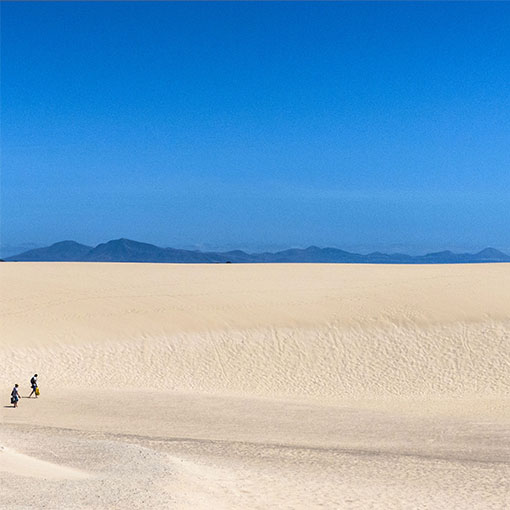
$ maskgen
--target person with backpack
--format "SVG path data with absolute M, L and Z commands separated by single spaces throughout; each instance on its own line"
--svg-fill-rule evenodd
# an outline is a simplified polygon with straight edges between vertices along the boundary
M 37 398 L 39 393 L 37 381 L 38 374 L 36 374 L 31 378 L 30 382 L 32 390 L 32 391 L 29 396 L 29 398 L 33 395 L 31 394 L 35 394 L 35 398 Z
M 11 404 L 13 404 L 13 407 L 16 408 L 18 407 L 18 402 L 20 398 L 19 390 L 18 389 L 19 385 L 16 383 L 13 388 L 12 392 L 11 393 Z

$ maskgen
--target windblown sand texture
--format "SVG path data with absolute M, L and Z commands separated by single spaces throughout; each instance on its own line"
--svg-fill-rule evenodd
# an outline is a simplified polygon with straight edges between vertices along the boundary
M 95 509 L 338 508 L 501 509 L 510 508 L 510 264 L 408 266 L 299 264 L 237 265 L 186 265 L 71 263 L 1 263 L 0 383 L 5 404 L 1 409 L 0 442 L 0 508 Z M 18 381 L 24 396 L 30 394 L 29 379 L 37 371 L 42 395 L 38 400 L 22 398 L 18 410 L 9 406 L 10 389 Z

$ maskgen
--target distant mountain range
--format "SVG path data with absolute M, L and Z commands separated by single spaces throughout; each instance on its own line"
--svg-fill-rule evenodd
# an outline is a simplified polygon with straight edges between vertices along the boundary
M 349 252 L 334 248 L 319 248 L 314 246 L 304 249 L 290 249 L 273 253 L 248 253 L 239 250 L 224 252 L 206 252 L 158 247 L 154 245 L 126 239 L 119 239 L 100 244 L 95 247 L 83 245 L 73 241 L 63 241 L 44 248 L 33 249 L 5 259 L 7 261 L 32 261 L 133 262 L 156 263 L 358 263 L 425 264 L 458 263 L 510 262 L 510 256 L 493 248 L 487 248 L 475 254 L 463 253 L 459 254 L 448 251 L 444 251 L 415 256 L 398 253 L 387 254 L 376 252 L 365 255 Z

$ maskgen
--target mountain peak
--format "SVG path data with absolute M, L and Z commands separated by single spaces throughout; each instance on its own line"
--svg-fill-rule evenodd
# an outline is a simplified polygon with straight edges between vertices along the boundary
M 68 247 L 85 246 L 73 240 L 63 240 L 65 241 L 60 241 L 53 244 L 49 247 Z
M 476 254 L 476 255 L 491 258 L 499 258 L 507 256 L 502 252 L 496 249 L 491 247 L 487 247 Z

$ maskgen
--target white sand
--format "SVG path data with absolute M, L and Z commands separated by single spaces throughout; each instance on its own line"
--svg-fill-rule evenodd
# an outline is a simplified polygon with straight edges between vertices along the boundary
M 15 476 L 40 478 L 48 480 L 55 480 L 78 479 L 88 478 L 87 474 L 74 469 L 63 466 L 62 465 L 40 460 L 14 451 L 2 446 L 0 448 L 0 470 Z
M 0 383 L 6 406 L 1 408 L 0 445 L 0 508 L 363 508 L 510 508 L 510 264 L 435 266 L 303 265 L 204 265 L 1 263 Z M 22 399 L 17 410 L 8 406 L 10 388 L 19 381 L 24 395 L 30 392 L 28 381 L 34 372 L 40 373 L 41 399 Z

